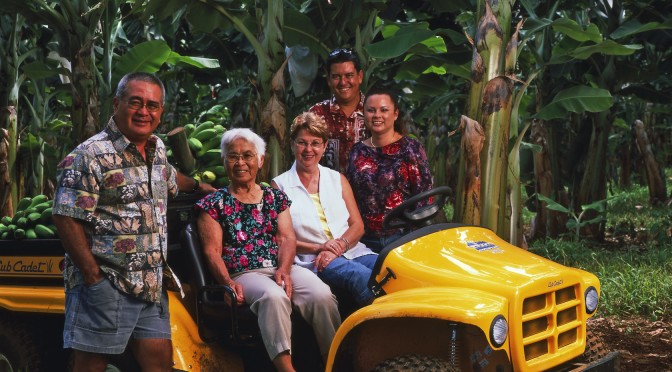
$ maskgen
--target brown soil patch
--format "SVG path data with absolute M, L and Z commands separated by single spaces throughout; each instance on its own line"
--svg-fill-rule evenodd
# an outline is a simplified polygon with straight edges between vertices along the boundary
M 631 372 L 640 372 L 653 371 L 657 372 L 672 371 L 672 324 L 664 321 L 650 321 L 640 318 L 619 319 L 612 317 L 605 318 L 594 318 L 589 321 L 589 328 L 596 334 L 601 336 L 608 350 L 620 350 L 621 370 Z

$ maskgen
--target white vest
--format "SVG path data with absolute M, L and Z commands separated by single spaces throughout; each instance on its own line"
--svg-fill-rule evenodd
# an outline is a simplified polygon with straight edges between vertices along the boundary
M 297 240 L 310 243 L 322 244 L 328 240 L 324 230 L 316 208 L 307 190 L 300 181 L 296 169 L 295 161 L 290 170 L 272 179 L 278 186 L 280 190 L 284 191 L 292 202 L 290 213 Z M 326 217 L 327 224 L 334 238 L 341 237 L 349 227 L 348 223 L 349 213 L 342 195 L 341 174 L 331 169 L 318 165 L 320 173 L 319 186 L 320 201 Z M 343 257 L 350 259 L 374 253 L 362 243 L 359 242 L 344 253 Z M 316 254 L 296 254 L 295 263 L 314 270 L 314 261 Z

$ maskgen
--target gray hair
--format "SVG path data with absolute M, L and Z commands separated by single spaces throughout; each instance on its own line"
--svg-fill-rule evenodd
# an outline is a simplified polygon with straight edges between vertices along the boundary
M 265 154 L 266 148 L 266 143 L 261 137 L 248 128 L 233 128 L 235 129 L 230 129 L 224 132 L 221 139 L 221 152 L 222 158 L 225 158 L 230 145 L 235 141 L 239 139 L 243 139 L 254 146 L 257 153 L 258 160 L 261 161 L 261 157 Z
M 165 87 L 163 83 L 155 74 L 144 72 L 132 72 L 134 73 L 129 73 L 123 76 L 119 82 L 116 89 L 115 96 L 119 99 L 125 98 L 127 91 L 127 87 L 129 82 L 134 81 L 142 81 L 159 86 L 162 93 L 161 104 L 165 104 L 165 98 L 166 94 Z

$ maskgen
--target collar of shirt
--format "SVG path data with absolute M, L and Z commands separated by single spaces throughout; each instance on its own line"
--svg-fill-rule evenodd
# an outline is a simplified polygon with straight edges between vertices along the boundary
M 365 96 L 360 90 L 360 101 L 356 109 L 351 116 L 362 116 L 363 118 L 363 108 Z M 335 96 L 332 95 L 329 106 L 330 110 L 332 113 L 341 111 L 340 105 L 337 102 Z
M 105 130 L 116 151 L 120 153 L 124 152 L 132 143 L 128 140 L 118 128 L 118 127 L 114 121 L 114 118 L 110 118 L 106 127 Z M 147 155 L 148 163 L 153 163 L 148 160 L 153 159 L 155 154 L 158 147 L 158 137 L 152 135 L 149 139 L 145 150 Z

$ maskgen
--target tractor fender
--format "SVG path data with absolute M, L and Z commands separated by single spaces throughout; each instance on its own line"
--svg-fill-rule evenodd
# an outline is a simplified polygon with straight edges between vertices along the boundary
M 65 302 L 65 296 L 63 287 L 27 286 L 22 286 L 2 285 L 0 288 L 0 308 L 14 312 L 41 313 L 60 314 L 64 314 Z
M 185 371 L 244 371 L 243 362 L 239 355 L 231 350 L 224 347 L 216 342 L 210 343 L 206 343 L 200 338 L 197 325 L 194 320 L 181 301 L 178 293 L 169 291 L 169 308 L 171 320 L 171 331 L 172 335 L 174 370 Z
M 445 323 L 459 323 L 476 327 L 483 331 L 483 335 L 488 335 L 493 321 L 497 316 L 504 316 L 509 322 L 508 305 L 508 300 L 504 297 L 485 291 L 461 288 L 431 287 L 423 287 L 403 290 L 383 296 L 375 300 L 372 304 L 358 310 L 348 317 L 339 328 L 332 343 L 327 364 L 327 371 L 331 371 L 337 358 L 348 353 L 339 353 L 339 349 L 361 342 L 352 338 L 362 337 L 371 338 L 370 330 L 375 328 L 375 332 L 386 332 L 390 330 L 390 336 L 380 335 L 376 339 L 383 340 L 390 339 L 395 328 L 404 322 L 412 323 L 420 319 L 428 319 L 441 320 Z M 374 323 L 389 322 L 388 326 L 383 325 L 372 328 L 366 328 L 369 333 L 364 335 L 361 331 L 367 323 Z M 494 347 L 489 340 L 487 341 L 493 349 L 504 350 L 510 359 L 508 337 L 506 342 L 499 347 Z

